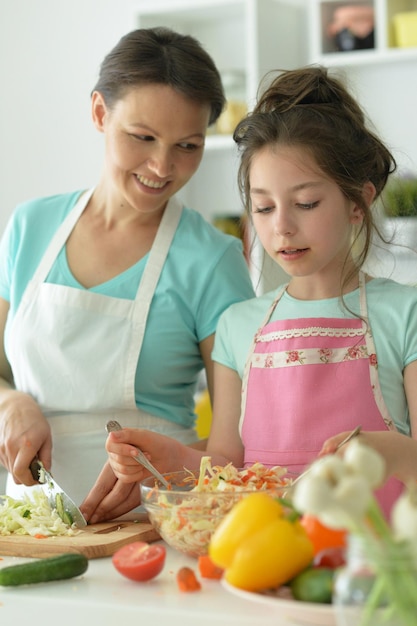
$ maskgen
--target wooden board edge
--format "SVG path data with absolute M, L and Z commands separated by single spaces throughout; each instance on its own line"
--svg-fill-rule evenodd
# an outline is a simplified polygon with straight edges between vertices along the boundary
M 154 528 L 149 528 L 149 530 L 142 531 L 140 536 L 135 537 L 123 536 L 117 541 L 108 544 L 92 545 L 82 545 L 70 544 L 65 546 L 51 542 L 45 545 L 45 549 L 42 551 L 42 544 L 38 543 L 27 543 L 18 547 L 14 544 L 2 543 L 0 537 L 0 557 L 47 558 L 56 555 L 67 553 L 79 553 L 83 554 L 89 559 L 94 559 L 112 556 L 114 552 L 124 545 L 138 541 L 143 541 L 151 543 L 162 539 Z M 47 541 L 47 539 L 37 539 L 36 542 L 40 542 Z

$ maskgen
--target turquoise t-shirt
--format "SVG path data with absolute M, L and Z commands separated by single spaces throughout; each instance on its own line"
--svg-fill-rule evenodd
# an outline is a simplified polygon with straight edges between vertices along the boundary
M 378 374 L 384 399 L 391 416 L 397 428 L 405 434 L 410 434 L 410 424 L 403 384 L 403 368 L 417 358 L 417 288 L 400 284 L 388 279 L 375 278 L 366 284 L 368 314 L 378 359 Z M 218 324 L 212 357 L 216 361 L 236 371 L 241 378 L 254 335 L 260 327 L 271 303 L 277 295 L 278 289 L 259 297 L 233 305 L 221 316 Z M 342 305 L 338 298 L 324 300 L 304 301 L 294 299 L 285 292 L 273 313 L 270 321 L 287 319 L 323 317 L 345 318 L 354 317 Z M 346 304 L 354 313 L 359 313 L 359 289 L 347 294 L 345 300 Z
M 142 349 L 137 368 L 135 388 L 137 406 L 147 412 L 187 427 L 194 425 L 194 396 L 197 379 L 204 366 L 197 344 L 215 332 L 220 314 L 233 303 L 253 297 L 254 293 L 240 239 L 224 234 L 204 220 L 196 211 L 184 208 L 151 305 Z M 33 200 L 18 206 L 8 224 L 0 245 L 0 296 L 11 304 L 5 334 L 6 355 L 8 347 L 8 330 L 25 289 L 56 230 L 73 207 L 81 192 L 76 192 Z M 118 298 L 134 299 L 147 260 L 147 256 L 120 275 L 91 289 L 91 291 Z M 68 265 L 64 246 L 47 277 L 48 282 L 84 289 L 74 278 Z

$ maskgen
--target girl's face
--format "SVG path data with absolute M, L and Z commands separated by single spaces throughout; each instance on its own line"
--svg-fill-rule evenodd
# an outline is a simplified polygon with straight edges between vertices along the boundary
M 106 153 L 105 158 L 105 186 L 119 203 L 129 205 L 141 214 L 159 213 L 172 196 L 185 185 L 198 168 L 203 155 L 205 136 L 210 113 L 209 106 L 194 102 L 166 85 L 151 84 L 133 88 L 109 110 L 101 94 L 95 91 L 92 100 L 93 119 L 97 129 L 105 134 Z
M 301 148 L 277 145 L 264 147 L 253 158 L 250 169 L 250 190 L 253 224 L 260 240 L 267 253 L 293 278 L 292 285 L 308 277 L 305 283 L 310 285 L 312 277 L 319 279 L 322 286 L 340 284 L 341 271 L 350 249 L 353 225 L 362 221 L 362 212 L 354 203 L 346 198 L 336 183 L 321 172 L 309 152 Z

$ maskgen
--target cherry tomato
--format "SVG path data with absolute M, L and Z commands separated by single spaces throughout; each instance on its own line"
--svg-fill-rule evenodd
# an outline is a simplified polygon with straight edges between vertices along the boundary
M 335 569 L 342 566 L 346 564 L 346 552 L 344 547 L 339 546 L 335 547 L 326 548 L 315 555 L 313 562 L 313 566 L 316 568 L 324 567 L 325 568 Z
M 334 547 L 346 547 L 347 532 L 343 530 L 338 530 L 332 529 L 322 524 L 317 517 L 309 514 L 306 514 L 301 517 L 300 521 L 313 545 L 314 549 L 314 554 L 317 554 L 324 549 Z
M 166 555 L 166 550 L 164 546 L 159 544 L 149 544 L 145 542 L 132 542 L 117 550 L 112 557 L 112 562 L 117 571 L 124 576 L 132 580 L 140 582 L 150 580 L 159 574 L 162 570 L 164 566 Z

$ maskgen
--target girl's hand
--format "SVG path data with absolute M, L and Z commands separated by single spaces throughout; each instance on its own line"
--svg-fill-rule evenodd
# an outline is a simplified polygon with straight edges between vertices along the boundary
M 109 455 L 109 461 L 113 471 L 117 478 L 126 483 L 139 482 L 151 474 L 133 458 L 137 453 L 136 447 L 141 449 L 161 474 L 182 469 L 184 465 L 190 466 L 187 462 L 188 457 L 194 468 L 194 457 L 198 459 L 196 467 L 198 466 L 202 453 L 187 446 L 174 439 L 161 434 L 150 431 L 131 428 L 125 428 L 119 431 L 111 432 L 106 440 L 106 449 Z
M 389 477 L 394 476 L 404 482 L 411 480 L 417 480 L 417 441 L 410 436 L 402 434 L 397 431 L 390 431 L 362 431 L 358 436 L 362 442 L 376 450 L 384 458 L 386 465 L 386 481 Z M 326 440 L 318 456 L 322 456 L 336 452 L 338 444 L 348 435 L 348 432 L 343 432 Z M 337 453 L 343 455 L 349 443 L 339 449 Z

